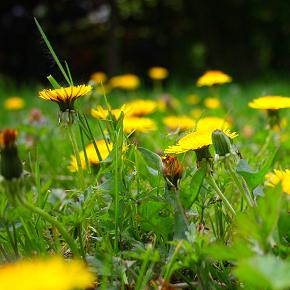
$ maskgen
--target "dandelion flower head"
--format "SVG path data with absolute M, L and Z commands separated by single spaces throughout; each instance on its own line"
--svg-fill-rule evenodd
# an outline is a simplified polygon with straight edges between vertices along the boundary
M 102 83 L 106 82 L 107 78 L 107 76 L 104 72 L 98 71 L 94 73 L 90 76 L 90 80 L 93 81 L 98 84 L 101 83 Z
M 74 86 L 64 87 L 57 89 L 52 90 L 50 89 L 45 89 L 39 92 L 39 97 L 46 100 L 52 101 L 58 103 L 59 106 L 61 111 L 65 112 L 67 110 L 74 110 L 74 104 L 75 100 L 91 91 L 92 87 L 91 86 L 83 85 L 77 85 L 79 86 Z
M 230 76 L 219 70 L 212 70 L 205 72 L 197 81 L 197 85 L 198 87 L 207 86 L 219 85 L 232 82 L 232 78 Z
M 100 162 L 98 155 L 95 148 L 94 144 L 93 143 L 86 146 L 86 153 L 88 160 L 88 161 L 91 166 L 95 166 L 99 164 Z M 96 142 L 97 147 L 101 156 L 102 160 L 105 160 L 108 156 L 113 147 L 112 143 L 107 142 L 104 140 L 100 140 Z M 77 161 L 75 156 L 71 156 L 71 161 L 69 166 L 69 170 L 72 172 L 76 172 L 78 170 Z M 86 163 L 85 154 L 83 150 L 79 152 L 79 153 L 81 161 L 81 165 L 83 169 L 86 169 Z
M 285 108 L 290 108 L 290 99 L 289 97 L 277 96 L 265 96 L 263 97 L 262 97 L 255 99 L 248 104 L 250 108 L 256 109 L 273 110 L 277 110 Z
M 4 105 L 4 109 L 14 111 L 22 109 L 25 105 L 25 103 L 24 99 L 17 96 L 13 96 L 5 100 Z
M 221 107 L 221 104 L 219 99 L 217 98 L 207 98 L 204 100 L 204 104 L 206 108 L 211 109 L 216 109 Z
M 120 75 L 112 77 L 109 81 L 109 87 L 112 88 L 116 88 L 126 90 L 133 90 L 137 89 L 140 85 L 140 82 L 139 77 L 133 74 L 123 74 L 125 75 Z
M 109 114 L 109 110 L 105 109 L 101 106 L 97 106 L 97 108 L 95 109 L 91 109 L 91 115 L 96 118 L 99 119 L 107 119 Z M 119 119 L 122 112 L 123 112 L 125 116 L 127 114 L 130 112 L 130 108 L 125 105 L 124 105 L 120 108 L 110 110 L 111 113 L 113 117 L 117 120 Z
M 13 290 L 17 289 L 26 290 L 72 290 L 78 288 L 84 288 L 92 286 L 94 279 L 94 275 L 90 273 L 82 262 L 75 260 L 68 262 L 64 261 L 62 258 L 55 257 L 45 260 L 36 259 L 31 261 L 27 260 L 15 262 L 17 263 L 0 266 L 0 290 Z
M 274 172 L 269 172 L 271 173 L 266 174 L 265 179 L 266 177 L 266 182 L 268 186 L 274 187 L 280 183 L 281 181 L 282 185 L 282 189 L 285 193 L 290 194 L 290 171 L 289 169 L 283 170 L 279 170 L 275 169 Z
M 128 115 L 133 116 L 138 116 L 138 117 L 150 114 L 156 111 L 159 105 L 157 101 L 151 100 L 142 99 L 138 99 L 127 103 L 126 106 L 126 107 L 128 110 Z
M 165 150 L 166 155 L 167 154 L 178 154 L 186 152 L 192 150 L 197 150 L 208 146 L 212 144 L 212 139 L 211 137 L 213 130 L 205 130 L 201 131 L 195 131 L 188 134 L 183 137 L 178 141 L 176 145 L 170 146 Z M 232 139 L 236 137 L 238 136 L 235 132 L 231 132 L 227 129 L 224 130 L 224 132 L 228 137 Z
M 163 67 L 153 67 L 148 70 L 148 75 L 151 79 L 158 80 L 162 80 L 167 78 L 169 74 L 167 69 Z
M 145 133 L 156 130 L 157 128 L 155 121 L 149 118 L 141 117 L 135 117 L 127 116 L 129 117 L 125 117 L 123 121 L 123 128 L 124 132 L 129 133 L 133 132 L 134 131 Z
M 183 131 L 185 130 L 194 128 L 196 122 L 191 118 L 187 116 L 168 116 L 163 119 L 163 124 L 164 122 L 165 126 L 171 130 L 175 130 L 179 129 Z

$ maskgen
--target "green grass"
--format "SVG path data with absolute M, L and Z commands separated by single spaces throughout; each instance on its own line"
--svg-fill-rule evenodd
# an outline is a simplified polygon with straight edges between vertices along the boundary
M 158 125 L 158 130 L 147 134 L 136 133 L 130 138 L 123 133 L 122 122 L 110 122 L 108 133 L 114 147 L 109 157 L 96 168 L 84 172 L 84 187 L 80 186 L 78 174 L 69 172 L 68 167 L 73 150 L 66 133 L 66 129 L 58 125 L 58 105 L 36 97 L 40 86 L 31 87 L 1 86 L 1 109 L 0 116 L 1 128 L 13 127 L 18 129 L 18 148 L 26 173 L 17 186 L 23 198 L 57 220 L 74 242 L 78 252 L 96 274 L 99 289 L 158 289 L 158 285 L 174 284 L 187 289 L 240 289 L 244 284 L 245 289 L 287 289 L 290 285 L 289 274 L 289 219 L 287 215 L 289 199 L 280 187 L 270 188 L 264 186 L 264 174 L 275 168 L 289 168 L 290 158 L 289 123 L 282 130 L 282 143 L 269 142 L 263 154 L 258 155 L 269 133 L 266 116 L 262 112 L 248 108 L 247 104 L 251 99 L 264 95 L 289 95 L 290 85 L 284 81 L 260 82 L 239 85 L 235 83 L 221 87 L 219 94 L 223 107 L 216 110 L 206 110 L 201 103 L 197 107 L 204 110 L 203 116 L 228 116 L 232 120 L 233 128 L 239 135 L 234 142 L 256 173 L 250 172 L 249 167 L 239 171 L 238 180 L 242 176 L 257 196 L 257 206 L 251 208 L 246 205 L 236 184 L 222 165 L 216 166 L 213 177 L 217 185 L 236 210 L 237 216 L 233 216 L 218 198 L 207 174 L 196 168 L 194 153 L 189 152 L 178 157 L 184 168 L 179 191 L 168 188 L 164 179 L 159 153 L 179 139 L 180 133 L 169 134 L 162 122 L 162 118 L 172 112 L 156 112 L 151 115 Z M 20 203 L 16 206 L 8 199 L 7 194 L 12 185 L 2 181 L 0 185 L 0 262 L 5 263 L 23 257 L 54 255 L 72 256 L 75 252 L 57 226 L 39 212 L 28 209 Z M 180 105 L 174 113 L 189 115 L 194 106 L 186 104 L 186 96 L 193 93 L 199 95 L 202 100 L 210 94 L 206 88 L 198 89 L 193 85 L 169 84 L 165 91 L 180 101 Z M 98 99 L 84 97 L 77 101 L 78 110 L 85 113 L 95 140 L 103 138 L 97 120 L 90 116 L 89 110 L 97 104 L 106 104 L 101 95 Z M 114 109 L 132 98 L 158 98 L 149 88 L 130 93 L 112 91 L 107 98 Z M 16 112 L 6 111 L 2 105 L 5 98 L 16 94 L 26 100 L 26 108 Z M 29 124 L 29 113 L 32 108 L 40 108 L 44 119 L 42 124 Z M 78 124 L 72 126 L 80 149 L 82 145 Z M 252 127 L 254 134 L 249 138 L 243 133 L 245 126 Z M 282 110 L 281 116 L 289 121 L 290 111 Z M 84 143 L 89 145 L 90 141 L 84 135 Z M 101 127 L 106 128 L 105 121 L 100 121 Z M 125 141 L 126 151 L 121 147 Z M 236 164 L 232 167 L 236 174 Z

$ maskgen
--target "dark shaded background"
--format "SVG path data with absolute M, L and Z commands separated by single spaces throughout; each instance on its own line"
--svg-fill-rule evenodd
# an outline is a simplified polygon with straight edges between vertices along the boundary
M 220 0 L 87 0 L 75 0 L 17 1 L 1 0 L 0 5 L 0 33 L 1 37 L 0 48 L 0 73 L 22 81 L 31 79 L 42 81 L 50 73 L 56 74 L 57 69 L 36 28 L 33 17 L 37 17 L 60 58 L 68 60 L 73 73 L 81 79 L 87 79 L 91 72 L 102 69 L 111 75 L 124 72 L 134 72 L 143 75 L 151 65 L 165 65 L 175 75 L 181 77 L 191 77 L 207 69 L 221 69 L 241 80 L 260 76 L 268 72 L 287 74 L 290 70 L 290 0 Z

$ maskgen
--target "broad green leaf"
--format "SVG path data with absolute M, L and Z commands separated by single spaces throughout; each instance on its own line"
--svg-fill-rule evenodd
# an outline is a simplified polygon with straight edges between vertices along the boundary
M 145 148 L 141 147 L 138 148 L 138 149 L 142 154 L 145 160 L 150 167 L 161 172 L 163 171 L 163 165 L 161 157 L 157 154 Z
M 247 161 L 243 159 L 240 160 L 236 168 L 237 173 L 244 177 L 247 183 L 251 190 L 252 190 L 259 185 L 263 183 L 265 174 L 269 172 L 271 170 L 271 166 L 276 155 L 277 151 L 273 152 L 272 156 L 269 156 L 263 165 L 259 170 L 253 170 L 249 165 Z
M 141 227 L 146 231 L 151 231 L 158 235 L 161 235 L 167 241 L 169 236 L 173 230 L 174 219 L 172 213 L 172 209 L 167 202 L 156 200 L 149 200 L 142 203 L 139 208 L 139 212 L 141 219 Z
M 290 285 L 290 260 L 285 261 L 271 255 L 266 256 L 257 256 L 252 258 L 241 260 L 238 265 L 234 272 L 241 282 L 245 283 L 245 289 L 272 289 L 276 290 L 283 289 L 289 289 Z
M 206 172 L 206 166 L 202 166 L 196 170 L 192 178 L 190 185 L 190 189 L 182 190 L 180 192 L 180 197 L 183 207 L 187 209 L 191 207 L 193 203 L 196 199 L 198 195 L 204 179 Z

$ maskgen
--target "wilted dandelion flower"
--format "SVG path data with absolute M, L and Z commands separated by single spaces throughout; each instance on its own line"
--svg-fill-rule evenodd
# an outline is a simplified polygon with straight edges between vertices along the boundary
M 123 121 L 123 128 L 124 132 L 129 133 L 135 131 L 144 133 L 152 131 L 157 129 L 157 127 L 155 121 L 149 118 L 139 117 L 135 117 L 127 116 L 129 117 L 125 117 Z
M 99 71 L 94 73 L 90 76 L 90 80 L 98 84 L 101 83 L 102 83 L 106 82 L 107 78 L 107 75 L 103 72 Z
M 138 117 L 150 114 L 154 112 L 158 107 L 158 102 L 154 101 L 155 100 L 138 99 L 127 103 L 126 106 L 126 107 L 128 110 L 128 115 L 132 116 L 136 116 Z
M 168 116 L 163 119 L 163 122 L 166 126 L 168 128 L 171 130 L 177 130 L 175 129 L 185 130 L 189 129 L 194 128 L 195 124 L 195 121 L 191 118 L 187 116 Z
M 108 87 L 109 86 L 111 88 L 115 88 L 127 90 L 134 90 L 138 88 L 140 84 L 140 80 L 139 80 L 138 76 L 137 76 L 133 74 L 123 74 L 125 75 L 120 75 L 112 77 L 109 81 Z
M 105 109 L 101 106 L 97 106 L 97 108 L 95 109 L 91 109 L 91 115 L 96 118 L 99 119 L 107 119 L 109 114 L 109 110 Z M 110 110 L 111 113 L 113 117 L 117 120 L 119 119 L 122 112 L 125 114 L 123 115 L 125 115 L 130 112 L 130 108 L 129 108 L 125 105 L 124 104 L 121 108 L 115 109 Z
M 250 107 L 256 109 L 273 110 L 277 110 L 285 108 L 290 108 L 290 99 L 289 97 L 277 96 L 266 96 L 258 98 L 257 98 L 252 101 L 248 104 L 249 106 Z
M 22 109 L 25 105 L 25 100 L 17 96 L 13 96 L 5 100 L 4 104 L 4 108 L 7 110 L 18 110 Z
M 148 70 L 148 75 L 151 79 L 156 80 L 162 80 L 167 78 L 169 73 L 167 69 L 163 67 L 153 67 Z
M 84 264 L 80 261 L 73 260 L 75 261 L 65 262 L 62 258 L 55 257 L 44 260 L 39 259 L 33 260 L 27 260 L 19 261 L 13 264 L 9 264 L 0 266 L 0 290 L 13 290 L 17 289 L 26 290 L 72 290 L 78 288 L 84 289 L 91 286 L 94 281 L 94 275 L 90 273 Z
M 197 85 L 198 87 L 207 86 L 219 85 L 232 82 L 232 78 L 228 75 L 219 70 L 212 70 L 205 72 L 197 81 Z
M 39 92 L 39 97 L 43 99 L 55 102 L 59 105 L 61 111 L 64 112 L 68 110 L 69 111 L 73 111 L 74 109 L 74 104 L 75 100 L 91 91 L 92 87 L 90 86 L 84 85 L 80 85 L 78 86 L 74 86 L 64 87 L 57 89 L 52 90 L 50 89 L 45 89 Z
M 183 168 L 181 164 L 177 158 L 174 156 L 166 155 L 162 157 L 163 169 L 163 176 L 172 184 L 168 184 L 169 187 L 172 187 L 173 184 L 176 189 L 178 185 L 178 181 L 181 179 L 183 171 Z
M 282 184 L 282 189 L 284 193 L 290 194 L 290 171 L 289 169 L 283 170 L 276 170 L 275 168 L 274 172 L 273 172 L 266 174 L 265 178 L 266 178 L 267 185 L 273 187 L 277 185 L 281 182 Z
M 105 140 L 96 141 L 96 144 L 102 159 L 103 160 L 105 160 L 108 156 L 113 147 L 112 143 L 107 142 L 107 144 Z M 95 166 L 99 164 L 100 162 L 97 152 L 96 152 L 94 144 L 89 144 L 86 148 L 86 153 L 88 160 L 88 161 L 91 166 Z M 71 161 L 69 166 L 69 170 L 72 172 L 76 172 L 78 169 L 77 161 L 75 156 L 71 156 Z M 79 152 L 81 163 L 81 165 L 82 169 L 86 169 L 86 165 L 85 154 L 83 150 Z
M 221 104 L 219 99 L 217 98 L 206 98 L 204 101 L 205 108 L 206 106 L 209 109 L 216 109 L 221 107 Z
M 6 180 L 10 180 L 14 178 L 19 178 L 23 172 L 23 168 L 22 163 L 18 155 L 18 151 L 16 143 L 17 131 L 14 129 L 6 129 L 0 132 L 0 173 Z

